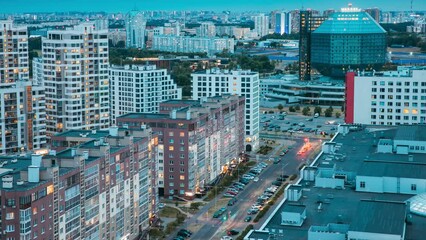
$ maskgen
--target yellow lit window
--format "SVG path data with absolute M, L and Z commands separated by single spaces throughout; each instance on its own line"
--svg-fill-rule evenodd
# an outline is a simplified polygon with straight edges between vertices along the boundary
M 169 146 L 169 151 L 174 151 L 174 146 Z

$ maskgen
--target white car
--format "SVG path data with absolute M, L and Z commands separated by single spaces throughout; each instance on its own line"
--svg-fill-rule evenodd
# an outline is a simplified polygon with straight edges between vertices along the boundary
M 259 180 L 258 176 L 257 178 L 256 176 L 253 180 L 254 182 L 258 182 Z
M 233 238 L 229 236 L 224 236 L 220 239 L 223 240 L 233 240 Z

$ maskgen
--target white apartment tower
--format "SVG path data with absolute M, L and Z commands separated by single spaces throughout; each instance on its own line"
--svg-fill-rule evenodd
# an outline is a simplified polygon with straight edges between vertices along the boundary
M 177 86 L 171 78 L 166 69 L 157 69 L 155 65 L 127 65 L 123 66 L 110 66 L 109 73 L 111 88 L 111 99 L 110 103 L 111 121 L 114 125 L 117 117 L 125 114 L 134 112 L 139 113 L 159 113 L 159 104 L 165 101 L 175 99 L 181 99 L 182 95 L 182 89 L 177 87 Z
M 108 69 L 108 43 L 107 30 L 94 30 L 93 24 L 86 23 L 67 30 L 54 30 L 48 31 L 47 37 L 42 39 L 43 71 L 44 84 L 46 91 L 47 134 L 50 135 L 72 129 L 105 129 L 109 127 L 109 92 Z
M 260 94 L 259 75 L 257 72 L 253 72 L 249 70 L 231 70 L 209 69 L 205 71 L 196 72 L 192 74 L 192 99 L 197 100 L 204 100 L 206 97 L 217 96 L 224 94 L 229 94 L 243 96 L 245 97 L 245 151 L 251 151 L 257 149 L 259 144 L 259 92 Z
M 0 155 L 27 151 L 28 150 L 37 150 L 43 148 L 46 142 L 45 109 L 44 89 L 31 83 L 29 79 L 28 40 L 26 27 L 14 27 L 12 21 L 0 21 Z
M 214 24 L 215 23 L 209 22 L 202 22 L 199 28 L 197 28 L 197 36 L 202 37 L 215 37 L 216 35 L 216 28 Z
M 145 48 L 145 41 L 146 21 L 142 12 L 134 11 L 130 11 L 126 16 L 125 22 L 126 30 L 126 47 L 129 48 Z
M 254 22 L 255 26 L 254 31 L 257 33 L 258 37 L 262 37 L 268 34 L 269 32 L 269 17 L 264 14 L 260 14 L 256 16 L 254 16 Z

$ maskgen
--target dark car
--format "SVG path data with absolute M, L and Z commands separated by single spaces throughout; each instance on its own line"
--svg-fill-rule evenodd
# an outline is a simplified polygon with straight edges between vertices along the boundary
M 174 240 L 185 240 L 185 238 L 181 236 L 176 236 L 176 237 L 172 239 Z
M 279 186 L 283 185 L 282 184 L 282 182 L 280 181 L 276 181 L 272 182 L 272 185 Z
M 228 201 L 228 206 L 233 206 L 237 201 L 237 199 L 235 198 L 233 198 Z
M 185 229 L 180 229 L 178 233 L 178 236 L 186 237 L 190 237 L 192 234 L 193 233 Z
M 234 229 L 231 229 L 227 231 L 227 235 L 230 236 L 239 234 L 239 231 L 238 231 Z
M 251 216 L 247 216 L 244 220 L 246 222 L 250 222 L 252 218 Z

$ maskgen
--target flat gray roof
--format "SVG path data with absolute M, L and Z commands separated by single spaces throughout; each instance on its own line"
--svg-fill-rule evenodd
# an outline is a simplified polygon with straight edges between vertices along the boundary
M 418 141 L 426 141 L 426 125 L 401 125 L 398 129 L 396 133 L 395 140 L 399 140 Z
M 406 214 L 406 204 L 402 202 L 391 202 L 368 200 L 363 200 L 359 202 L 356 216 L 350 225 L 349 231 L 363 232 L 376 233 L 398 235 L 403 235 L 404 230 L 404 226 Z
M 283 212 L 290 212 L 302 214 L 306 209 L 306 206 L 302 205 L 298 205 L 288 204 L 289 205 L 285 205 L 283 209 Z
M 426 163 L 410 162 L 408 161 L 404 162 L 382 161 L 365 160 L 357 173 L 358 176 L 364 176 L 387 177 L 409 178 L 420 179 L 426 179 Z

